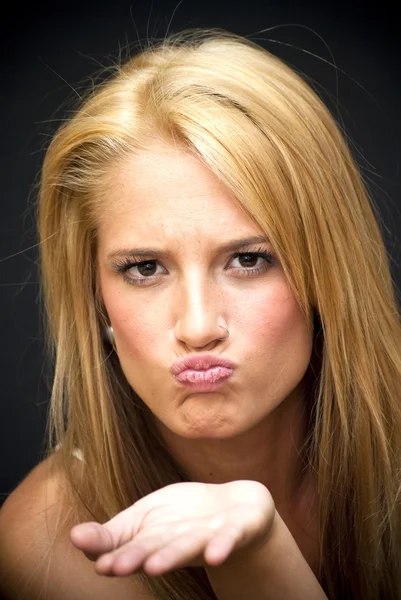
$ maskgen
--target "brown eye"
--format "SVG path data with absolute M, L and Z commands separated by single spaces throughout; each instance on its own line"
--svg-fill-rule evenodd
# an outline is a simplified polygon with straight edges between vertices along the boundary
M 248 252 L 238 253 L 233 256 L 229 266 L 236 274 L 243 275 L 255 275 L 264 273 L 275 263 L 271 253 L 262 251 L 255 252 Z
M 254 253 L 249 253 L 251 254 L 243 254 L 239 256 L 238 255 L 238 260 L 241 266 L 244 267 L 255 267 L 258 261 L 259 257 L 258 255 Z
M 114 267 L 117 273 L 122 273 L 124 281 L 127 283 L 135 285 L 152 285 L 159 282 L 161 277 L 168 274 L 168 271 L 161 265 L 159 261 L 155 259 L 141 260 L 136 261 L 134 257 L 128 257 L 123 259 L 120 263 L 115 264 Z
M 151 276 L 155 274 L 157 268 L 156 261 L 147 261 L 137 265 L 136 268 L 137 268 L 139 273 L 143 276 Z

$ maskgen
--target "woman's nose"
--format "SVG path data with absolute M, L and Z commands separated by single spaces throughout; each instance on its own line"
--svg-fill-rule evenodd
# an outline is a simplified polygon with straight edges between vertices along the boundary
M 221 310 L 221 295 L 217 293 L 209 286 L 192 281 L 185 288 L 180 290 L 179 297 L 177 300 L 177 319 L 175 327 L 175 333 L 176 339 L 185 344 L 188 348 L 196 350 L 203 349 L 211 349 L 222 339 L 227 337 L 227 330 L 226 323 Z

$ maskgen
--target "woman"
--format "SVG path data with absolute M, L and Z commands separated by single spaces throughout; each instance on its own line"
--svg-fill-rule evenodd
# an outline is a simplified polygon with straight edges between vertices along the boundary
M 45 598 L 145 598 L 204 599 L 331 598 L 400 599 L 400 503 L 401 417 L 398 398 L 401 380 L 400 321 L 383 241 L 361 177 L 340 130 L 317 95 L 286 65 L 255 44 L 223 32 L 199 32 L 177 35 L 131 59 L 87 97 L 72 119 L 61 127 L 48 148 L 42 174 L 39 214 L 44 291 L 55 351 L 55 374 L 49 422 L 49 457 L 15 490 L 0 513 L 5 581 L 10 597 L 37 597 L 45 590 Z

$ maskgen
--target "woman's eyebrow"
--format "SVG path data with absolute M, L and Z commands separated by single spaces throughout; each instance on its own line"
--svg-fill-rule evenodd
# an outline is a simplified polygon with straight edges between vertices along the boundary
M 142 247 L 140 248 L 123 248 L 112 252 L 107 255 L 107 260 L 112 262 L 114 260 L 128 256 L 132 256 L 139 257 L 143 256 L 147 258 L 166 258 L 172 253 L 167 250 L 148 247 Z M 232 240 L 217 247 L 217 252 L 224 252 L 233 251 L 252 245 L 264 243 L 269 243 L 268 237 L 263 236 L 254 236 L 250 237 Z

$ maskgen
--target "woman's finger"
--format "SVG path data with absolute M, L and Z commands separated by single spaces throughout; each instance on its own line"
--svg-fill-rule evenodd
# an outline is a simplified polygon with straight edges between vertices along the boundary
M 190 563 L 203 554 L 205 548 L 210 540 L 211 532 L 204 527 L 199 528 L 195 528 L 188 532 L 184 533 L 164 546 L 164 547 L 151 555 L 144 563 L 144 570 L 151 575 L 160 575 L 169 571 L 187 566 Z
M 114 552 L 102 555 L 96 562 L 95 569 L 98 574 L 103 575 L 128 576 L 137 571 L 143 564 L 149 554 L 149 550 L 135 542 L 131 542 Z
M 217 531 L 207 546 L 204 553 L 204 558 L 208 564 L 216 566 L 222 563 L 230 554 L 232 552 L 242 536 L 242 531 L 240 527 L 233 525 L 224 525 Z
M 73 527 L 70 532 L 70 538 L 74 545 L 85 553 L 90 560 L 96 560 L 99 555 L 111 551 L 114 547 L 113 539 L 109 531 L 100 524 L 95 522 L 87 522 L 89 523 L 80 524 Z
M 187 565 L 189 561 L 194 559 L 202 554 L 209 540 L 214 533 L 204 527 L 196 527 L 192 526 L 190 532 L 185 525 L 186 531 L 177 536 L 177 532 L 166 531 L 162 534 L 143 536 L 140 540 L 136 539 L 115 550 L 100 557 L 96 563 L 96 571 L 100 574 L 112 574 L 118 576 L 125 576 L 133 573 L 140 568 L 153 575 L 157 575 L 179 567 Z M 175 535 L 174 539 L 170 538 Z
M 155 527 L 155 533 L 149 534 L 144 530 L 137 534 L 134 539 L 111 551 L 98 558 L 96 565 L 96 571 L 100 574 L 112 574 L 122 576 L 135 572 L 149 556 L 157 552 L 167 544 L 171 540 L 171 536 L 178 533 L 171 531 L 171 525 L 165 524 Z M 179 529 L 187 529 L 189 526 L 179 524 Z
M 188 565 L 202 555 L 210 565 L 217 565 L 224 561 L 232 551 L 242 535 L 241 528 L 234 524 L 222 526 L 220 529 L 212 531 L 204 527 L 193 529 L 168 543 L 163 548 L 146 560 L 144 565 L 146 572 L 152 575 L 159 575 L 173 569 L 181 568 Z

